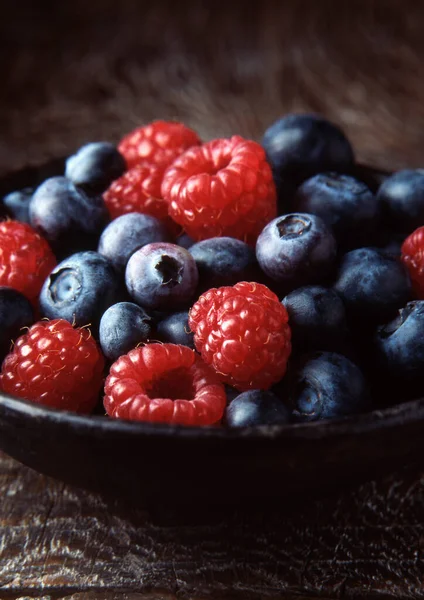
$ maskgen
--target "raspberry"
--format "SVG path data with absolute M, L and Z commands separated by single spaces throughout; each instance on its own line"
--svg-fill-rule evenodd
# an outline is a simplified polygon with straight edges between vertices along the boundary
M 126 135 L 121 141 L 118 147 L 119 151 L 124 157 L 129 169 L 138 164 L 151 164 L 166 167 L 170 165 L 176 157 L 192 146 L 199 145 L 201 141 L 195 132 L 181 123 L 169 121 L 170 122 L 159 120 L 138 128 Z
M 0 376 L 0 388 L 6 393 L 54 408 L 84 413 L 91 412 L 97 401 L 103 378 L 104 359 L 91 335 L 90 331 L 84 328 L 74 328 L 67 320 L 57 319 L 57 320 L 37 322 L 23 335 L 17 340 L 12 351 L 4 360 Z
M 287 312 L 274 293 L 265 286 L 257 283 L 240 282 L 232 287 L 213 288 L 201 296 L 191 309 L 189 315 L 189 325 L 193 332 L 196 349 L 200 352 L 204 361 L 213 366 L 225 382 L 241 391 L 252 389 L 267 389 L 282 378 L 286 371 L 287 361 L 291 351 L 290 339 L 291 335 Z
M 153 422 L 163 422 L 182 425 L 211 425 L 216 423 L 222 418 L 226 402 L 225 389 L 211 368 L 191 349 L 183 345 L 153 343 L 134 349 L 117 360 L 112 366 L 106 380 L 104 404 L 106 411 L 111 417 Z
M 45 280 L 56 264 L 56 259 L 47 241 L 38 234 L 30 225 L 14 221 L 5 221 L 0 223 L 0 286 L 12 287 L 24 294 L 34 305 Z
M 406 238 L 401 247 L 402 261 L 408 270 L 416 296 L 420 299 L 424 299 L 424 227 L 420 227 Z
M 217 139 L 198 147 L 191 148 L 174 161 L 165 173 L 162 184 L 162 195 L 169 203 L 169 215 L 183 227 L 189 236 L 196 240 L 219 236 L 230 236 L 254 244 L 259 233 L 267 223 L 276 217 L 276 191 L 270 167 L 266 160 L 264 149 L 258 144 L 238 136 L 234 136 L 229 139 Z
M 148 214 L 162 220 L 168 218 L 168 203 L 161 197 L 161 184 L 164 171 L 164 167 L 152 165 L 140 165 L 132 168 L 112 183 L 103 196 L 112 219 L 127 213 L 136 212 Z

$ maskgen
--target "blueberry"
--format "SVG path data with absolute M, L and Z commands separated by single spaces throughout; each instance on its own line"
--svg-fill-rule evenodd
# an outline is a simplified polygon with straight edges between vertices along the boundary
M 89 197 L 81 190 L 76 188 L 72 182 L 64 177 L 54 177 L 47 180 L 37 188 L 30 201 L 29 212 L 31 225 L 49 241 L 54 248 L 65 248 L 69 251 L 97 247 L 98 238 L 108 220 L 108 212 L 102 197 Z
M 352 362 L 343 355 L 331 352 L 318 352 L 305 356 L 288 376 L 285 399 L 292 411 L 292 416 L 295 421 L 300 422 L 314 421 L 335 418 L 368 411 L 371 407 L 371 400 L 365 379 L 360 369 Z
M 332 172 L 318 174 L 302 183 L 296 193 L 293 204 L 294 211 L 315 214 L 322 218 L 327 225 L 331 227 L 338 245 L 351 248 L 363 246 L 367 242 L 371 232 L 376 228 L 379 215 L 379 206 L 377 198 L 364 183 L 350 176 Z
M 281 303 L 286 307 L 289 317 L 289 322 L 292 335 L 292 349 L 298 353 L 313 350 L 327 350 L 340 351 L 348 346 L 349 334 L 344 304 L 340 296 L 334 290 L 320 286 L 307 286 L 296 289 L 286 296 Z
M 406 397 L 417 394 L 421 396 L 424 384 L 424 301 L 412 301 L 399 311 L 396 317 L 390 322 L 378 328 L 375 341 L 377 361 L 382 372 L 382 380 L 396 380 L 403 388 L 402 392 Z
M 150 318 L 144 309 L 133 303 L 127 302 L 120 302 L 109 307 L 103 314 L 100 321 L 99 332 L 99 340 L 102 351 L 109 360 L 114 361 L 134 348 L 140 343 L 148 341 L 152 331 Z
M 176 240 L 176 244 L 186 249 L 189 249 L 195 242 L 188 234 L 184 233 L 179 236 L 178 236 Z
M 165 242 L 169 241 L 169 234 L 164 224 L 155 217 L 141 213 L 127 213 L 115 219 L 106 227 L 102 233 L 99 241 L 98 252 L 102 255 L 109 259 L 112 264 L 120 271 L 124 270 L 131 255 L 140 248 L 150 243 L 157 242 Z
M 12 192 L 7 195 L 3 198 L 3 204 L 9 216 L 13 219 L 26 223 L 30 223 L 29 210 L 29 204 L 34 191 L 33 188 L 28 187 L 21 190 Z
M 410 233 L 424 224 L 424 170 L 418 169 L 416 170 L 403 170 L 396 173 L 386 179 L 379 188 L 377 196 L 382 205 L 383 211 L 388 224 L 395 230 Z
M 32 305 L 24 295 L 14 289 L 6 287 L 0 287 L 0 361 L 2 361 L 11 348 L 11 342 L 24 333 L 20 329 L 31 325 L 34 321 Z
M 176 244 L 166 243 L 153 243 L 145 246 L 134 253 L 128 261 L 125 275 L 128 292 L 134 301 L 145 307 L 157 310 L 171 310 L 182 309 L 190 305 L 193 299 L 198 282 L 198 273 L 195 261 L 189 252 Z
M 114 180 L 118 178 L 125 172 L 126 168 L 125 160 L 113 144 L 105 142 L 96 142 L 85 145 L 78 150 L 77 153 L 69 157 L 66 162 L 65 174 L 74 184 L 83 189 L 90 194 L 100 194 L 105 191 Z
M 86 251 L 72 255 L 57 265 L 47 278 L 40 293 L 40 308 L 43 315 L 51 319 L 63 318 L 79 326 L 90 324 L 96 335 L 101 316 L 108 307 L 122 300 L 123 294 L 120 277 L 107 259 L 93 251 Z
M 232 400 L 226 410 L 225 417 L 226 424 L 230 427 L 247 427 L 263 425 L 283 424 L 289 422 L 289 411 L 280 399 L 271 392 L 260 390 L 249 390 L 238 395 Z
M 199 290 L 202 292 L 214 287 L 231 286 L 241 281 L 257 281 L 259 272 L 259 269 L 254 250 L 244 242 L 230 237 L 215 237 L 196 243 L 189 248 L 190 253 L 196 262 L 199 274 Z
M 352 164 L 354 159 L 352 148 L 349 142 L 341 130 L 334 124 L 319 116 L 304 114 L 290 114 L 278 120 L 266 130 L 262 142 L 269 161 L 274 171 L 295 181 L 299 182 L 314 174 L 328 170 L 343 171 Z
M 349 318 L 359 324 L 374 324 L 383 323 L 392 317 L 394 313 L 410 299 L 411 293 L 411 284 L 408 273 L 402 264 L 396 258 L 381 250 L 373 248 L 360 248 L 345 254 L 342 260 L 334 288 L 341 296 L 347 308 Z
M 263 228 L 258 238 L 256 248 L 256 255 L 260 266 L 266 275 L 278 283 L 286 294 L 296 288 L 304 285 L 323 282 L 332 272 L 336 257 L 336 244 L 332 233 L 323 220 L 315 215 L 295 213 L 276 218 Z
M 176 344 L 184 345 L 194 349 L 194 334 L 190 330 L 188 323 L 188 311 L 181 311 L 167 316 L 160 321 L 157 326 L 157 335 L 160 341 Z

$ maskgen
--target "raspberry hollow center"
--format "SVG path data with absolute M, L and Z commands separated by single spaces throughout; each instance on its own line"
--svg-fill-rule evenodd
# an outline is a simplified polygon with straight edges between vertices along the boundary
M 195 396 L 195 391 L 191 374 L 184 368 L 178 368 L 165 373 L 155 380 L 153 380 L 146 391 L 146 395 L 151 399 L 164 398 L 172 400 L 193 400 Z

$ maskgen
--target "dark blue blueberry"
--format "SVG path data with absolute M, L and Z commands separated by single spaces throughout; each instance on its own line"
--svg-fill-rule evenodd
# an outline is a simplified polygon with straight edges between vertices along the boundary
M 90 324 L 95 334 L 101 317 L 109 306 L 123 300 L 123 291 L 120 277 L 109 261 L 97 253 L 90 250 L 72 255 L 60 263 L 47 278 L 40 293 L 40 307 L 42 315 L 52 319 L 63 318 L 79 326 Z
M 301 286 L 316 283 L 322 283 L 332 273 L 336 257 L 336 243 L 333 235 L 323 220 L 315 215 L 300 213 L 295 213 L 279 217 L 270 222 L 262 231 L 258 238 L 256 246 L 256 255 L 260 266 L 266 275 L 278 283 L 285 294 Z
M 98 252 L 110 260 L 110 261 L 118 270 L 123 271 L 131 255 L 140 248 L 150 243 L 157 242 L 166 242 L 170 240 L 170 236 L 164 224 L 155 217 L 141 213 L 127 213 L 115 219 L 106 227 L 102 233 L 99 241 Z
M 167 316 L 158 323 L 156 332 L 160 341 L 187 346 L 195 350 L 194 341 L 194 334 L 190 330 L 188 323 L 188 311 L 181 311 Z
M 404 308 L 400 309 L 397 316 L 390 322 L 378 328 L 375 340 L 376 346 L 377 362 L 382 374 L 380 381 L 395 382 L 402 387 L 401 394 L 405 397 L 422 396 L 424 387 L 424 301 L 414 301 L 408 303 Z
M 392 317 L 397 310 L 404 305 L 411 298 L 411 284 L 409 276 L 401 262 L 389 254 L 381 250 L 373 248 L 360 248 L 345 254 L 342 260 L 334 288 L 341 296 L 347 308 L 348 316 L 358 324 L 376 324 L 383 323 Z
M 304 422 L 335 418 L 365 412 L 371 410 L 371 400 L 365 379 L 360 369 L 352 362 L 343 355 L 331 352 L 317 352 L 304 357 L 301 363 L 288 375 L 285 399 L 292 411 L 293 421 Z
M 33 188 L 28 187 L 18 191 L 11 192 L 3 198 L 3 204 L 9 216 L 14 219 L 24 223 L 30 223 L 29 210 L 29 204 L 34 191 Z
M 235 397 L 230 403 L 226 410 L 225 417 L 225 422 L 228 427 L 249 427 L 263 425 L 285 424 L 289 422 L 289 411 L 280 399 L 271 392 L 260 390 L 251 390 L 242 393 Z
M 273 170 L 281 175 L 287 176 L 290 180 L 299 182 L 316 173 L 330 170 L 343 171 L 353 163 L 354 158 L 351 145 L 341 130 L 334 124 L 319 116 L 306 114 L 290 114 L 278 120 L 265 131 L 262 143 Z
M 325 350 L 340 351 L 348 346 L 349 333 L 347 324 L 345 307 L 341 298 L 334 290 L 319 286 L 306 286 L 297 289 L 286 296 L 281 303 L 286 307 L 289 317 L 289 323 L 292 335 L 292 347 L 297 353 L 314 350 Z
M 120 302 L 109 307 L 103 314 L 100 321 L 99 332 L 99 340 L 102 351 L 109 360 L 114 361 L 134 348 L 140 343 L 147 342 L 151 336 L 152 330 L 150 318 L 143 308 L 133 303 L 127 302 Z
M 127 290 L 134 301 L 149 309 L 160 310 L 177 310 L 190 306 L 194 297 L 198 282 L 198 273 L 195 261 L 189 252 L 176 244 L 166 243 L 153 243 L 145 246 L 135 252 L 128 261 L 125 275 Z
M 415 170 L 406 170 L 400 171 L 387 178 L 379 188 L 377 196 L 382 205 L 383 212 L 388 224 L 396 231 L 410 233 L 420 226 L 424 225 L 424 170 L 419 169 Z
M 176 244 L 186 249 L 188 249 L 196 242 L 186 233 L 182 233 L 176 240 Z
M 33 309 L 31 304 L 27 298 L 19 292 L 11 288 L 5 287 L 0 287 L 0 362 L 4 359 L 5 355 L 8 354 L 11 348 L 11 342 L 24 333 L 21 328 L 32 325 L 34 319 L 33 314 Z
M 230 237 L 215 237 L 196 243 L 189 248 L 190 253 L 196 262 L 199 274 L 199 291 L 202 292 L 211 288 L 225 286 L 231 286 L 241 281 L 258 281 L 259 269 L 254 250 L 244 242 Z
M 121 176 L 126 171 L 126 164 L 124 158 L 113 144 L 105 142 L 94 142 L 83 146 L 73 155 L 66 160 L 65 174 L 74 184 L 83 189 L 90 194 L 100 194 L 106 190 L 113 181 Z
M 29 212 L 31 225 L 38 231 L 52 244 L 53 248 L 64 248 L 70 251 L 77 249 L 88 249 L 97 248 L 98 238 L 109 218 L 106 206 L 101 197 L 90 197 L 77 187 L 68 179 L 64 177 L 52 177 L 39 186 L 30 200 Z
M 339 246 L 353 248 L 365 245 L 370 235 L 376 228 L 379 216 L 379 206 L 377 198 L 364 183 L 350 176 L 332 172 L 318 174 L 302 183 L 296 193 L 293 204 L 293 208 L 295 212 L 311 213 L 320 216 L 332 230 Z

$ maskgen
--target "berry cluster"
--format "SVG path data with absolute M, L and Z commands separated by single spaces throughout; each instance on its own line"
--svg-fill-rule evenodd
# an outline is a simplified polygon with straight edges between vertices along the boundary
M 14 190 L 3 199 L 3 213 L 7 218 L 0 223 L 0 388 L 6 393 L 54 408 L 86 413 L 103 408 L 110 417 L 176 425 L 241 427 L 344 417 L 422 395 L 424 384 L 424 176 L 421 170 L 407 170 L 383 177 L 357 167 L 349 140 L 336 125 L 313 115 L 290 115 L 277 121 L 266 131 L 261 144 L 236 135 L 203 143 L 195 132 L 178 122 L 154 121 L 127 134 L 117 146 L 99 141 L 85 145 L 66 161 L 65 172 L 42 182 L 36 189 Z

